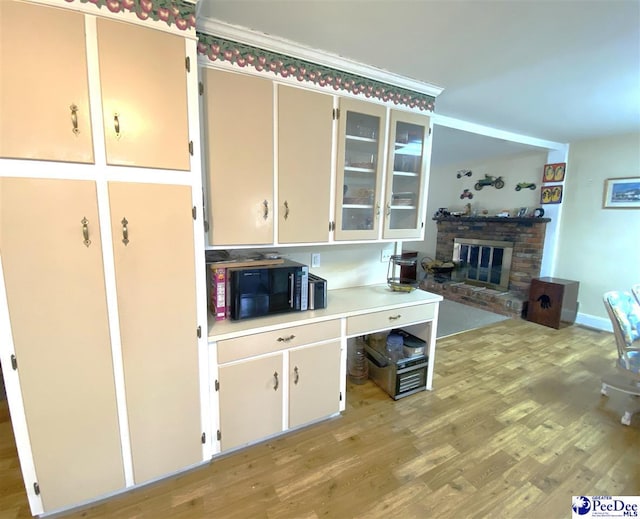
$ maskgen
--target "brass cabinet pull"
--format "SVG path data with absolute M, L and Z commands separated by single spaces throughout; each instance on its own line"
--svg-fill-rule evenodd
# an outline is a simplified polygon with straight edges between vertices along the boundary
M 123 237 L 122 242 L 123 242 L 125 246 L 129 243 L 128 234 L 128 228 L 127 226 L 129 222 L 127 221 L 126 217 L 124 217 L 121 222 L 122 226 L 122 231 Z
M 266 220 L 267 220 L 269 213 L 268 201 L 264 199 L 263 204 L 264 210 L 263 215 L 263 219 Z
M 75 104 L 71 104 L 70 106 L 71 114 L 72 127 L 72 131 L 76 136 L 80 133 L 78 126 L 78 118 L 77 114 L 78 110 L 79 110 L 77 105 Z
M 275 391 L 277 390 L 279 386 L 279 382 L 278 375 L 277 371 L 273 374 L 275 382 L 273 390 Z
M 380 207 L 380 202 L 376 203 L 376 207 L 375 214 L 376 217 L 379 217 L 381 208 Z
M 284 204 L 285 210 L 284 218 L 286 221 L 289 215 L 289 206 L 287 201 L 285 200 Z
M 401 318 L 401 314 L 398 314 L 394 316 L 390 316 L 389 319 L 389 320 L 393 321 L 398 319 Z
M 297 385 L 299 381 L 299 371 L 297 366 L 295 366 L 294 369 L 294 376 L 295 374 L 294 380 L 294 384 L 296 384 Z
M 83 242 L 86 247 L 90 247 L 91 241 L 89 238 L 89 234 L 88 225 L 89 221 L 88 221 L 85 216 L 81 221 L 82 225 L 83 239 L 84 237 Z
M 296 336 L 292 334 L 292 335 L 285 337 L 278 337 L 277 341 L 280 342 L 288 342 L 294 339 L 295 337 Z
M 116 136 L 118 139 L 120 136 L 120 128 L 119 115 L 118 113 L 114 113 L 114 128 Z
M 388 202 L 386 205 L 386 216 L 389 216 L 391 213 L 391 204 Z

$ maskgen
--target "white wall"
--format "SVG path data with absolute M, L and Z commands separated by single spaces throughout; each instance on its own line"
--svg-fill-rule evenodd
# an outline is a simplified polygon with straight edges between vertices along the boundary
M 540 206 L 540 188 L 544 164 L 547 160 L 547 150 L 541 150 L 523 154 L 478 162 L 457 164 L 445 167 L 433 168 L 431 172 L 427 205 L 427 219 L 424 243 L 408 244 L 403 248 L 419 247 L 422 256 L 435 257 L 437 229 L 436 222 L 431 219 L 438 208 L 444 207 L 451 211 L 463 211 L 466 203 L 471 203 L 471 209 L 480 212 L 487 210 L 489 215 L 494 215 L 504 210 L 512 213 L 522 207 L 526 207 L 532 210 Z M 487 185 L 478 192 L 472 186 L 486 174 L 493 176 L 502 176 L 506 186 L 499 190 Z M 515 192 L 515 187 L 520 182 L 531 182 L 536 184 L 536 190 L 525 189 Z M 457 170 L 468 169 L 472 171 L 472 177 L 456 178 Z M 473 193 L 473 199 L 459 199 L 465 187 Z
M 629 289 L 632 284 L 640 282 L 640 209 L 603 209 L 604 180 L 608 178 L 640 176 L 640 132 L 624 135 L 574 142 L 570 147 L 558 252 L 554 276 L 580 281 L 579 300 L 580 304 L 578 322 L 591 326 L 611 329 L 602 301 L 602 294 L 608 290 Z

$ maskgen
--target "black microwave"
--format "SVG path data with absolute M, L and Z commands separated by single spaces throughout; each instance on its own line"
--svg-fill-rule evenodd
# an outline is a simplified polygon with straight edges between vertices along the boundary
M 228 268 L 229 296 L 229 314 L 231 319 L 237 320 L 287 312 L 308 310 L 309 271 L 308 266 L 288 260 L 281 264 L 260 267 L 238 268 Z

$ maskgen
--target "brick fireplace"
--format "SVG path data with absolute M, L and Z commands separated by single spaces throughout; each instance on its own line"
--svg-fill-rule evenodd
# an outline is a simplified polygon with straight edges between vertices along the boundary
M 512 317 L 520 317 L 528 297 L 531 279 L 540 276 L 546 227 L 549 218 L 463 217 L 442 217 L 436 218 L 438 229 L 436 249 L 436 260 L 451 261 L 454 254 L 454 239 L 464 239 L 509 242 L 513 243 L 510 271 L 508 277 L 508 288 L 507 292 L 467 284 L 457 279 L 455 271 L 450 280 L 434 279 L 429 276 L 422 281 L 421 287 L 428 291 L 440 294 L 449 299 L 481 308 Z

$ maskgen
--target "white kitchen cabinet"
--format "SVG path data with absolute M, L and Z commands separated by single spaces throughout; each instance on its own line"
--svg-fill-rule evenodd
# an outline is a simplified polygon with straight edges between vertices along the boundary
M 130 438 L 135 482 L 141 483 L 201 462 L 201 435 L 196 298 L 195 259 L 190 186 L 114 182 L 109 182 L 109 195 L 119 321 Z M 165 252 L 169 243 L 171 252 Z
M 254 442 L 282 431 L 283 411 L 283 353 L 277 353 L 272 355 L 240 362 L 219 367 L 219 394 L 220 438 L 221 450 L 224 451 Z
M 56 510 L 117 491 L 125 486 L 104 279 L 102 248 L 95 183 L 90 181 L 17 178 L 0 178 L 0 250 L 19 382 L 36 477 L 35 481 L 25 480 L 27 488 L 37 484 L 45 511 Z
M 374 239 L 378 238 L 380 226 L 382 186 L 382 180 L 384 168 L 384 152 L 387 108 L 381 105 L 342 97 L 340 101 L 340 111 L 338 135 L 337 174 L 336 186 L 335 240 Z
M 209 244 L 214 245 L 271 244 L 274 239 L 274 173 L 273 84 L 270 80 L 203 67 L 201 74 L 204 88 L 203 110 L 204 116 L 203 127 L 206 155 L 204 170 L 207 182 L 208 202 Z
M 123 22 L 102 18 L 97 18 L 97 37 L 104 131 L 107 163 L 113 165 L 122 165 L 190 171 L 189 138 L 187 108 L 186 52 L 184 39 L 179 36 Z
M 283 243 L 323 243 L 329 241 L 332 155 L 333 96 L 304 89 L 278 85 L 278 242 Z
M 390 129 L 386 178 L 383 239 L 417 239 L 422 236 L 424 224 L 426 197 L 426 186 L 429 162 L 430 144 L 430 118 L 420 114 L 391 110 Z
M 298 349 L 289 350 L 289 427 L 293 428 L 338 413 L 340 409 L 340 373 L 341 346 L 339 340 L 327 343 Z
M 93 143 L 90 114 L 84 15 L 72 11 L 9 0 L 3 0 L 0 6 L 0 62 L 3 70 L 0 76 L 0 157 L 90 163 L 94 162 Z

